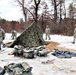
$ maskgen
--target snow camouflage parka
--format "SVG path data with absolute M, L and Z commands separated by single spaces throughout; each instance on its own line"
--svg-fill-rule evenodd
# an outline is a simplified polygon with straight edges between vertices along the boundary
M 16 36 L 15 37 L 17 36 L 17 32 L 15 30 L 13 31 L 12 32 L 12 36 Z
M 76 27 L 74 30 L 74 38 L 76 38 Z
M 50 34 L 50 28 L 46 28 L 45 31 L 46 34 Z
M 0 38 L 3 38 L 4 40 L 5 36 L 5 32 L 1 27 L 0 30 Z

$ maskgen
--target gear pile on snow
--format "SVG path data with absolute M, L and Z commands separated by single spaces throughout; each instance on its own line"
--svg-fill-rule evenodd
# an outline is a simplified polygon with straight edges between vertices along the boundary
M 24 48 L 19 46 L 21 45 L 17 46 L 19 45 L 15 45 L 14 48 L 13 54 L 16 56 L 22 56 L 26 58 L 35 58 L 33 57 L 37 55 L 38 56 L 47 56 L 48 53 L 50 53 L 50 51 L 46 49 L 44 49 L 46 48 L 42 46 L 30 48 L 29 47 L 25 49 L 22 49 Z
M 32 69 L 32 67 L 28 66 L 30 65 L 25 62 L 21 62 L 23 63 L 19 63 L 17 64 L 13 63 L 6 65 L 2 71 L 1 70 L 0 75 L 28 75 L 32 75 L 31 71 Z M 5 74 L 3 74 L 3 73 L 4 73 Z
M 59 51 L 58 49 L 54 49 L 56 50 L 51 54 L 59 58 L 67 58 L 76 57 L 76 53 L 65 51 Z

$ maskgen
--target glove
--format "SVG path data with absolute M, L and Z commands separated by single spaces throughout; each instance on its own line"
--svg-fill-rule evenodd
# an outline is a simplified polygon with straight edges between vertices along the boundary
M 4 35 L 3 37 L 3 41 L 5 39 Z

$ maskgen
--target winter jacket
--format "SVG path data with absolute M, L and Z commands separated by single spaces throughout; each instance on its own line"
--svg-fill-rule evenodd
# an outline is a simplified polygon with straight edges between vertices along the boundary
M 74 30 L 74 36 L 76 39 L 76 27 Z
M 13 31 L 12 32 L 12 36 L 17 36 L 17 32 L 15 30 Z
M 45 31 L 46 34 L 50 34 L 50 28 L 46 28 Z
M 4 40 L 5 36 L 5 32 L 1 27 L 0 30 L 0 38 L 3 38 Z

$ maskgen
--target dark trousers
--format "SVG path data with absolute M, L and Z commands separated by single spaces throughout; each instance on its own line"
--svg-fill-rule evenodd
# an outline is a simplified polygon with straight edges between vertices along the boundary
M 49 39 L 50 41 L 51 37 L 50 39 L 50 34 L 46 34 L 46 40 Z

